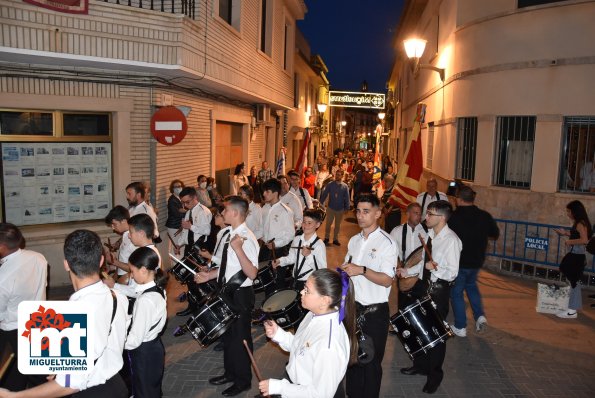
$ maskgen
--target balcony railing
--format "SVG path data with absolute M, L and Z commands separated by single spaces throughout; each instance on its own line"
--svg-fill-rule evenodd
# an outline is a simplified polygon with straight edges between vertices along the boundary
M 196 18 L 196 12 L 198 0 L 104 0 L 104 2 L 136 8 L 151 10 L 174 14 L 182 14 L 187 16 L 192 19 Z

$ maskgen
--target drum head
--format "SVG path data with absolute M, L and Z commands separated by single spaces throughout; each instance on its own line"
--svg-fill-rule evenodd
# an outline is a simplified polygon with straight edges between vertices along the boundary
M 421 261 L 422 261 L 423 255 L 423 246 L 420 246 L 412 252 L 410 254 L 407 258 L 404 263 L 404 268 L 410 268 L 416 265 Z
M 298 296 L 298 292 L 294 290 L 290 289 L 281 290 L 274 293 L 263 303 L 262 310 L 263 312 L 268 313 L 276 312 L 282 310 L 287 307 L 291 304 L 296 300 Z

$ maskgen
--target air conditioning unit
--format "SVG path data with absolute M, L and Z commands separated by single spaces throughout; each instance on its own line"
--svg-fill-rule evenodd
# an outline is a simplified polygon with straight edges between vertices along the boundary
M 268 105 L 266 104 L 256 104 L 256 122 L 259 123 L 265 123 L 269 122 L 270 116 L 270 109 Z

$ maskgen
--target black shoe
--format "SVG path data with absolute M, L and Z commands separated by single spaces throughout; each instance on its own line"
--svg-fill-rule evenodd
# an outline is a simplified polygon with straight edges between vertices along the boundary
M 333 244 L 337 246 L 341 246 L 340 242 L 338 240 L 334 240 L 333 243 Z
M 189 306 L 184 310 L 176 312 L 176 315 L 179 316 L 188 316 L 193 314 L 194 310 L 195 309 Z
M 247 391 L 251 389 L 251 385 L 250 384 L 242 386 L 236 385 L 238 384 L 233 384 L 233 385 L 222 392 L 223 397 L 224 396 L 235 396 L 245 391 Z
M 324 239 L 324 242 L 325 246 L 330 246 L 329 239 Z
M 233 380 L 228 378 L 226 375 L 222 375 L 220 376 L 219 376 L 211 378 L 208 380 L 210 384 L 215 385 L 220 385 L 233 382 Z
M 424 386 L 422 390 L 425 393 L 432 394 L 436 392 L 439 386 L 439 384 L 437 385 L 431 385 L 428 381 Z
M 220 342 L 214 346 L 213 350 L 218 352 L 223 351 L 224 347 L 224 343 L 222 341 Z
M 410 366 L 412 367 L 402 368 L 401 367 L 400 372 L 405 375 L 410 375 L 423 374 L 423 372 L 421 370 L 414 366 Z
M 174 337 L 179 337 L 187 333 L 187 328 L 182 326 L 180 326 L 176 328 L 173 334 Z

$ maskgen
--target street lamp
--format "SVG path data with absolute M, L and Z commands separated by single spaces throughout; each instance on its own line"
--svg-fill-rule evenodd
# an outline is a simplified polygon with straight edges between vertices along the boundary
M 385 117 L 385 113 L 383 112 L 379 112 L 378 114 L 378 118 L 379 118 L 381 122 L 383 121 Z
M 444 82 L 445 78 L 445 69 L 436 67 L 432 65 L 426 64 L 420 64 L 420 59 L 425 49 L 427 41 L 422 39 L 411 38 L 404 41 L 405 50 L 408 58 L 413 61 L 413 72 L 415 76 L 418 73 L 419 69 L 428 69 L 433 70 L 439 73 L 441 81 Z
M 327 108 L 327 104 L 322 103 L 318 103 L 317 106 L 318 112 L 323 114 L 325 113 Z

